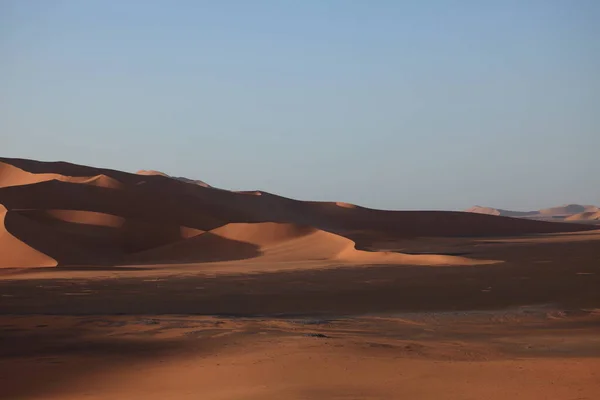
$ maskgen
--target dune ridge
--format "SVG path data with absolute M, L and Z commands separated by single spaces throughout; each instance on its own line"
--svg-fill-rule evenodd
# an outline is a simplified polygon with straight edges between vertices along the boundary
M 101 173 L 88 176 L 67 176 L 57 173 L 46 172 L 34 173 L 30 172 L 5 162 L 0 161 L 0 187 L 18 186 L 38 183 L 55 180 L 59 181 L 84 184 L 108 188 L 120 188 L 122 185 L 118 180 Z
M 174 179 L 187 183 L 189 183 L 204 187 L 210 187 L 210 185 L 209 185 L 203 181 L 191 179 L 183 177 L 173 177 L 163 172 L 152 170 L 140 170 L 136 172 L 136 174 L 141 175 L 150 176 L 154 176 L 156 175 Z
M 592 226 L 547 222 L 473 213 L 441 211 L 392 211 L 376 210 L 339 202 L 300 201 L 261 191 L 236 192 L 215 188 L 187 179 L 176 178 L 154 171 L 141 171 L 137 174 L 60 162 L 42 162 L 30 160 L 0 158 L 0 200 L 11 223 L 5 223 L 1 246 L 8 246 L 16 240 L 21 242 L 22 258 L 0 255 L 0 267 L 18 267 L 83 264 L 88 265 L 121 265 L 131 263 L 189 263 L 267 259 L 276 261 L 333 260 L 343 263 L 374 263 L 436 265 L 470 265 L 484 261 L 451 256 L 369 252 L 356 249 L 360 237 L 367 235 L 400 238 L 431 237 L 495 236 L 592 230 Z
M 259 248 L 263 258 L 272 261 L 330 260 L 337 260 L 349 262 L 384 263 L 409 263 L 415 265 L 421 264 L 452 265 L 486 264 L 491 261 L 477 260 L 477 261 L 459 257 L 448 256 L 411 255 L 389 252 L 373 252 L 357 250 L 355 242 L 342 236 L 311 227 L 291 224 L 264 223 L 250 224 L 239 224 L 233 223 L 209 232 L 227 239 L 240 241 L 252 244 Z

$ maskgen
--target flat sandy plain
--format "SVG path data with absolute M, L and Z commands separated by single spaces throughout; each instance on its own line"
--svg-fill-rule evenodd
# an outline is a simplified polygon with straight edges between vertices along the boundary
M 435 212 L 382 212 L 340 203 L 299 202 L 260 192 L 229 192 L 158 175 L 138 175 L 73 165 L 3 159 L 4 170 L 0 171 L 0 203 L 4 208 L 0 249 L 0 399 L 591 399 L 600 398 L 600 231 L 593 224 L 553 223 L 465 213 Z

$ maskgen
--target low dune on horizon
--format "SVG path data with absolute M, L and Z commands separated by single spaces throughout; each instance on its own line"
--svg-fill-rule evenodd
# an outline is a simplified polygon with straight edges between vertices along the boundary
M 538 220 L 559 221 L 593 221 L 598 219 L 597 216 L 600 211 L 599 207 L 592 205 L 568 204 L 532 211 L 516 211 L 494 208 L 490 207 L 474 206 L 465 210 L 465 212 L 476 213 L 490 215 L 532 219 Z

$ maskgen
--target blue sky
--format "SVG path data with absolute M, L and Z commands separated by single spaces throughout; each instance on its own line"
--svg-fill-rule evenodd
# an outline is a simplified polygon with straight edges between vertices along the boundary
M 387 209 L 463 209 L 475 204 L 514 209 L 536 209 L 569 202 L 600 203 L 600 2 L 593 0 L 450 0 L 440 1 L 344 0 L 223 0 L 217 1 L 153 0 L 0 0 L 0 151 L 3 156 L 66 161 L 125 170 L 153 169 L 201 180 L 228 189 L 260 189 L 299 199 L 334 200 Z

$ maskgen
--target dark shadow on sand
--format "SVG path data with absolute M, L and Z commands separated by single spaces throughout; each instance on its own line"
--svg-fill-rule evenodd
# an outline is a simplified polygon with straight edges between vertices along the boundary
M 166 277 L 158 284 L 140 278 L 98 279 L 60 279 L 0 281 L 0 291 L 5 295 L 0 306 L 0 314 L 183 314 L 257 316 L 306 315 L 333 316 L 412 311 L 438 311 L 499 309 L 518 306 L 550 303 L 569 308 L 600 307 L 600 264 L 596 262 L 599 252 L 597 242 L 572 242 L 568 243 L 502 248 L 497 255 L 506 262 L 492 265 L 427 267 L 417 266 L 370 266 L 233 275 Z M 494 259 L 494 249 L 484 255 Z M 80 295 L 65 295 L 74 291 Z
M 81 325 L 70 324 L 63 329 L 38 328 L 30 330 L 9 330 L 0 328 L 0 395 L 0 399 L 9 400 L 44 397 L 49 394 L 67 393 L 71 385 L 79 383 L 110 370 L 128 369 L 141 363 L 163 357 L 187 355 L 192 351 L 200 357 L 218 352 L 221 346 L 226 345 L 225 341 L 184 338 L 179 339 L 127 338 L 122 334 L 100 336 L 88 323 L 83 330 Z

